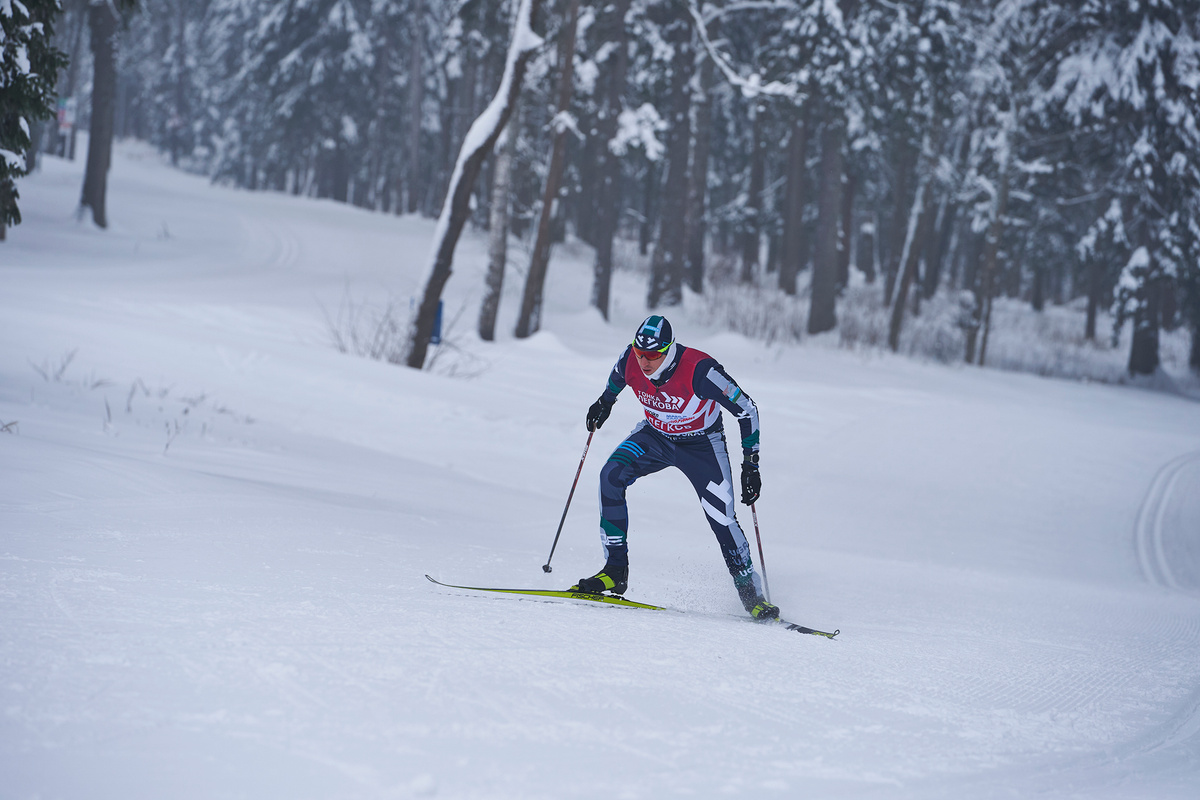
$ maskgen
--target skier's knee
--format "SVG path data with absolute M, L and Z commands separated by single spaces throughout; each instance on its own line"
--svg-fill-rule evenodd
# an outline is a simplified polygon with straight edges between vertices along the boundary
M 622 494 L 630 481 L 628 480 L 625 466 L 616 460 L 609 460 L 603 467 L 600 475 L 601 493 L 611 495 Z

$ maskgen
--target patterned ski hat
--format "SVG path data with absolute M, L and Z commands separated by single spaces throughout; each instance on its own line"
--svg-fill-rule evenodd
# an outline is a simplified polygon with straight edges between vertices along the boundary
M 669 322 L 665 317 L 658 315 L 652 315 L 642 322 L 633 339 L 633 346 L 639 350 L 665 353 L 674 342 L 673 331 Z

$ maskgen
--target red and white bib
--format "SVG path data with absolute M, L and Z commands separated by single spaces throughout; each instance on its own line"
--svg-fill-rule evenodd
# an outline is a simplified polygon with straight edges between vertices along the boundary
M 693 388 L 695 371 L 697 363 L 712 358 L 702 351 L 685 347 L 679 363 L 670 379 L 662 387 L 656 387 L 641 371 L 632 353 L 626 363 L 625 381 L 644 408 L 647 419 L 655 429 L 670 436 L 686 436 L 699 434 L 715 423 L 720 416 L 721 408 L 714 400 L 703 400 L 695 395 Z

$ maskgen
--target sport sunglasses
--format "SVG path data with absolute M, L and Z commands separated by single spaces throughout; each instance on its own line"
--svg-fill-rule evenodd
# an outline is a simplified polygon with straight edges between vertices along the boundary
M 656 361 L 662 358 L 670 347 L 672 343 L 668 343 L 662 347 L 657 349 L 648 350 L 640 348 L 634 345 L 633 349 L 636 356 L 649 361 Z

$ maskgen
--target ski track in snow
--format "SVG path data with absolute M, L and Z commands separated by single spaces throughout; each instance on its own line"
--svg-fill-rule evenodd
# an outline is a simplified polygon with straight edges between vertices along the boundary
M 20 420 L 20 434 L 0 435 L 0 798 L 555 798 L 592 790 L 619 798 L 701 797 L 1193 799 L 1200 787 L 1200 435 L 1196 406 L 1167 396 L 808 350 L 775 352 L 725 333 L 697 339 L 723 360 L 764 409 L 765 499 L 759 510 L 774 596 L 794 622 L 843 632 L 835 642 L 745 622 L 687 482 L 666 473 L 631 487 L 632 599 L 687 609 L 681 614 L 485 596 L 428 585 L 422 574 L 460 583 L 556 588 L 597 566 L 593 492 L 600 463 L 638 417 L 627 396 L 597 436 L 549 577 L 540 572 L 583 442 L 581 418 L 642 310 L 640 277 L 618 273 L 611 327 L 584 310 L 591 267 L 587 255 L 556 256 L 548 283 L 547 334 L 480 348 L 491 368 L 475 380 L 452 380 L 340 355 L 322 337 L 321 314 L 355 283 L 370 299 L 407 295 L 424 266 L 431 224 L 283 197 L 222 190 L 119 148 L 112 178 L 114 228 L 103 235 L 59 213 L 77 198 L 78 168 L 52 159 L 21 188 L 26 220 L 0 248 L 0 271 L 11 294 L 0 296 L 0 420 Z M 482 247 L 465 238 L 447 306 L 465 303 L 479 282 Z M 76 347 L 79 354 L 61 381 L 43 381 L 31 368 Z M 521 281 L 508 280 L 502 314 L 512 314 Z M 680 310 L 676 329 L 703 332 L 703 321 Z
M 1164 525 L 1164 520 L 1181 479 L 1186 474 L 1200 469 L 1200 452 L 1182 455 L 1163 466 L 1156 475 L 1138 513 L 1135 538 L 1140 566 L 1144 575 L 1149 582 L 1167 589 L 1176 590 L 1200 591 L 1200 562 L 1188 551 L 1189 545 L 1194 546 L 1195 532 L 1188 532 L 1181 527 Z M 1176 557 L 1174 567 L 1168 555 L 1169 551 Z M 1197 486 L 1194 474 L 1190 486 Z

